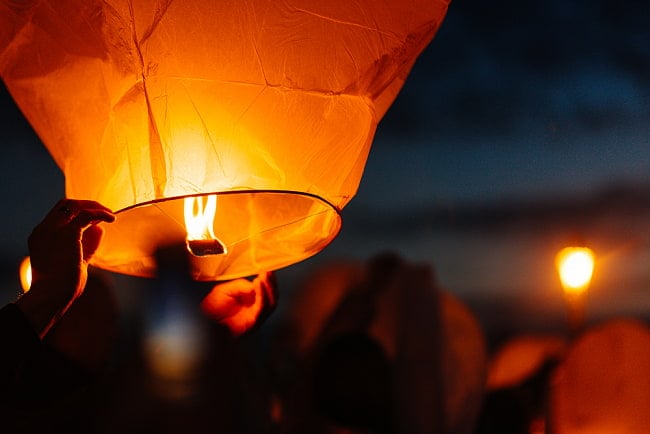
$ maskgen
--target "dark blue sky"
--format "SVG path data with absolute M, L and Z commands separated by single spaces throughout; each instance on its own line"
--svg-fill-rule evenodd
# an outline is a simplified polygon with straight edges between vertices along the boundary
M 650 4 L 642 1 L 621 3 L 605 0 L 483 2 L 470 0 L 453 2 L 441 30 L 415 66 L 407 84 L 379 128 L 359 193 L 344 212 L 344 232 L 323 255 L 367 257 L 380 250 L 397 250 L 406 257 L 432 264 L 442 285 L 463 296 L 529 304 L 527 313 L 561 308 L 562 301 L 553 263 L 556 250 L 577 238 L 592 246 L 600 257 L 592 288 L 590 312 L 595 315 L 650 314 L 650 26 Z
M 650 43 L 650 6 L 645 2 L 626 2 L 625 6 L 609 1 L 570 0 L 566 1 L 493 2 L 461 1 L 452 4 L 440 32 L 419 61 L 402 93 L 382 124 L 376 144 L 378 170 L 369 169 L 366 180 L 374 194 L 393 183 L 383 159 L 393 164 L 395 173 L 413 188 L 405 199 L 452 201 L 488 200 L 510 196 L 553 195 L 563 192 L 586 193 L 610 183 L 650 182 Z
M 391 249 L 434 266 L 443 285 L 460 294 L 497 294 L 540 295 L 555 285 L 552 267 L 553 251 L 574 234 L 598 246 L 610 265 L 595 283 L 595 299 L 607 304 L 614 286 L 624 296 L 617 298 L 621 311 L 650 311 L 650 195 L 650 4 L 646 1 L 583 0 L 481 1 L 453 1 L 439 33 L 420 58 L 400 96 L 381 123 L 358 194 L 344 211 L 344 228 L 339 238 L 323 253 L 288 272 L 307 270 L 325 259 L 341 256 L 367 257 L 381 250 Z M 63 178 L 4 92 L 0 94 L 1 168 L 4 234 L 0 247 L 8 268 L 26 251 L 25 240 L 31 228 L 63 193 Z

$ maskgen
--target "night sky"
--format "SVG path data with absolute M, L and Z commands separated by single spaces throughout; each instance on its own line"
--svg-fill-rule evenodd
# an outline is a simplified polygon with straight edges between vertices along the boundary
M 502 307 L 513 301 L 535 313 L 556 312 L 562 301 L 553 266 L 554 253 L 566 243 L 578 239 L 592 246 L 599 257 L 589 305 L 591 316 L 635 315 L 646 316 L 650 313 L 650 40 L 650 5 L 647 1 L 581 0 L 546 0 L 485 2 L 477 0 L 454 1 L 438 34 L 416 64 L 405 87 L 379 127 L 359 192 L 343 212 L 344 224 L 341 234 L 326 250 L 311 259 L 279 273 L 288 287 L 322 262 L 340 257 L 364 259 L 385 250 L 394 250 L 409 259 L 434 266 L 440 284 L 469 302 L 494 307 L 485 316 L 516 315 Z M 3 89 L 0 93 L 1 164 L 4 233 L 0 245 L 3 268 L 7 274 L 26 251 L 26 239 L 31 229 L 63 193 L 63 177 Z

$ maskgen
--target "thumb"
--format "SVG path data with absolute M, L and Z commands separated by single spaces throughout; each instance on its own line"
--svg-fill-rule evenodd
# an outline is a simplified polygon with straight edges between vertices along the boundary
M 103 229 L 96 225 L 91 225 L 82 233 L 83 260 L 87 261 L 91 258 L 98 248 L 103 234 Z

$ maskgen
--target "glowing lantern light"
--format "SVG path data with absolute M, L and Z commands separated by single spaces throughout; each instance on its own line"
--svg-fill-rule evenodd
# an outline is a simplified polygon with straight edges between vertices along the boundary
M 590 284 L 593 273 L 595 260 L 595 256 L 593 251 L 587 247 L 567 247 L 559 251 L 556 257 L 556 265 L 564 293 L 568 309 L 569 332 L 575 336 L 583 326 L 585 315 L 585 298 L 586 292 Z
M 568 247 L 561 250 L 558 254 L 556 259 L 558 271 L 564 290 L 569 293 L 579 293 L 585 291 L 589 286 L 593 273 L 595 258 L 593 251 L 586 247 Z
M 286 266 L 315 254 L 333 240 L 341 226 L 340 211 L 356 193 L 376 128 L 401 88 L 417 56 L 432 39 L 446 13 L 448 0 L 336 1 L 307 0 L 269 1 L 70 0 L 70 1 L 0 2 L 0 74 L 7 88 L 64 173 L 67 197 L 96 200 L 117 212 L 118 220 L 105 228 L 105 239 L 93 259 L 93 265 L 114 271 L 141 276 L 156 275 L 155 252 L 159 246 L 185 243 L 184 198 L 218 194 L 219 208 L 213 222 L 225 254 L 209 248 L 201 255 L 191 255 L 192 277 L 198 280 L 232 279 Z
M 21 261 L 19 268 L 19 275 L 21 287 L 24 293 L 28 292 L 31 287 L 32 279 L 31 261 L 29 255 Z

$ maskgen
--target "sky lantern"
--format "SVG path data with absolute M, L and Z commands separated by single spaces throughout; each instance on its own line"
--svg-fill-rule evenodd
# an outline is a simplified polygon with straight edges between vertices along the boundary
M 185 243 L 191 255 L 191 273 L 195 280 L 231 279 L 289 265 L 319 252 L 337 235 L 341 225 L 340 212 L 357 191 L 376 127 L 400 90 L 416 58 L 432 39 L 446 13 L 448 0 L 270 1 L 71 0 L 55 1 L 0 2 L 0 74 L 7 88 L 65 175 L 66 197 L 96 200 L 118 213 L 117 223 L 105 226 L 105 239 L 94 259 L 94 265 L 113 271 L 140 276 L 156 275 L 155 252 L 159 246 Z M 189 229 L 186 216 L 206 226 Z
M 568 318 L 570 333 L 575 334 L 579 332 L 583 325 L 585 316 L 585 306 L 586 292 L 591 282 L 595 263 L 595 254 L 590 248 L 582 246 L 575 247 L 566 247 L 560 250 L 556 256 L 556 266 L 564 293 L 565 298 L 568 310 Z
M 560 434 L 582 434 L 599 433 L 634 434 L 650 432 L 650 328 L 642 321 L 630 318 L 609 320 L 585 331 L 583 335 L 575 341 L 564 359 L 553 373 L 550 384 L 549 421 L 550 432 Z

